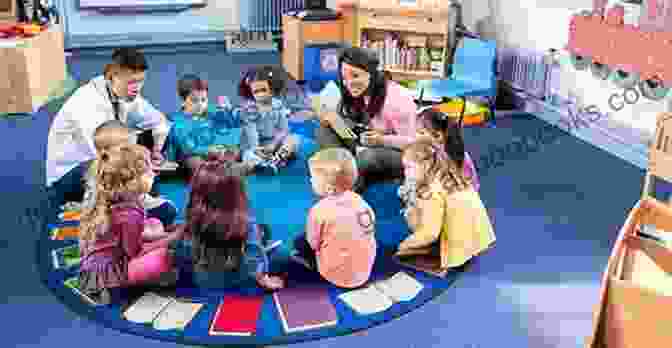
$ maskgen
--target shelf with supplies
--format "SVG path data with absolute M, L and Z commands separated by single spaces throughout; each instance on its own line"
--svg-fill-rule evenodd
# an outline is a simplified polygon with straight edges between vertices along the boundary
M 442 78 L 445 64 L 444 56 L 449 56 L 452 51 L 452 47 L 445 48 L 448 42 L 449 26 L 451 20 L 450 11 L 447 6 L 432 5 L 420 3 L 415 6 L 401 5 L 396 0 L 359 0 L 347 5 L 340 6 L 339 10 L 342 15 L 344 27 L 344 38 L 348 44 L 377 50 L 382 63 L 393 80 L 416 80 Z
M 445 50 L 445 38 L 440 35 L 432 35 L 412 33 L 400 31 L 386 31 L 366 28 L 362 30 L 360 46 L 374 50 L 377 54 L 386 71 L 391 75 L 393 80 L 417 80 L 439 78 L 443 75 Z

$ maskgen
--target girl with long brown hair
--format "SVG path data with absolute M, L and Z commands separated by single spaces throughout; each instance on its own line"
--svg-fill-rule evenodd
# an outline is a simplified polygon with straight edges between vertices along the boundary
M 266 246 L 270 231 L 264 231 L 251 216 L 243 179 L 238 173 L 234 162 L 220 155 L 212 153 L 196 170 L 191 181 L 191 191 L 187 209 L 187 219 L 185 231 L 192 239 L 192 255 L 194 266 L 194 282 L 197 286 L 211 288 L 228 288 L 247 285 L 253 280 L 264 289 L 275 290 L 284 287 L 284 279 L 269 275 L 269 262 L 266 252 Z
M 414 143 L 404 150 L 403 160 L 405 176 L 416 183 L 415 201 L 409 203 L 405 213 L 405 217 L 412 234 L 399 244 L 397 256 L 432 254 L 439 250 L 441 268 L 446 269 L 460 266 L 490 247 L 495 241 L 495 234 L 486 210 L 477 192 L 474 188 L 470 178 L 467 178 L 462 167 L 441 148 L 435 141 L 425 140 Z

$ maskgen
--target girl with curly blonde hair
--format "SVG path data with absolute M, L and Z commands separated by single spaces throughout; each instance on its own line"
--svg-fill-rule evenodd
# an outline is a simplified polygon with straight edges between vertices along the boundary
M 83 211 L 80 230 L 80 247 L 82 258 L 80 269 L 80 291 L 102 303 L 110 303 L 110 289 L 149 283 L 163 284 L 176 282 L 177 273 L 173 266 L 173 261 L 168 249 L 169 244 L 181 237 L 181 233 L 173 233 L 164 238 L 149 243 L 143 242 L 143 233 L 147 217 L 143 205 L 143 196 L 151 190 L 155 175 L 152 169 L 150 153 L 146 148 L 138 145 L 125 144 L 100 153 L 96 168 L 96 188 L 95 203 Z

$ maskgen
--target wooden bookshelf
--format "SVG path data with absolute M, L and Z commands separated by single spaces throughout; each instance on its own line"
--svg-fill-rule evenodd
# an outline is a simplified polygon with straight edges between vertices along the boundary
M 417 0 L 415 5 L 408 5 L 408 1 L 392 0 L 355 0 L 339 2 L 337 6 L 343 17 L 343 32 L 346 43 L 359 47 L 366 47 L 377 51 L 386 70 L 394 80 L 418 80 L 440 78 L 443 74 L 443 58 L 449 22 L 449 0 Z M 394 36 L 397 40 L 396 50 L 386 48 L 385 36 Z M 406 59 L 400 54 L 402 47 L 404 51 L 412 50 L 413 54 L 405 54 Z

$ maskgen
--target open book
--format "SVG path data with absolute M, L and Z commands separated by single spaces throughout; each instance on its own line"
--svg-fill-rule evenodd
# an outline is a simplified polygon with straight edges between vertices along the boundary
M 155 330 L 183 330 L 202 308 L 203 304 L 180 301 L 171 297 L 165 297 L 151 292 L 146 293 L 124 311 L 123 315 L 126 320 L 137 323 L 146 324 L 151 324 Z
M 384 311 L 388 309 L 398 302 L 406 302 L 415 298 L 423 288 L 423 285 L 414 278 L 403 272 L 399 272 L 387 279 L 376 282 L 366 287 L 359 289 L 346 292 L 337 297 L 345 303 L 356 312 L 361 315 L 367 315 Z
M 55 269 L 69 269 L 80 264 L 81 258 L 79 245 L 76 244 L 57 249 L 52 250 L 52 259 L 53 265 Z

